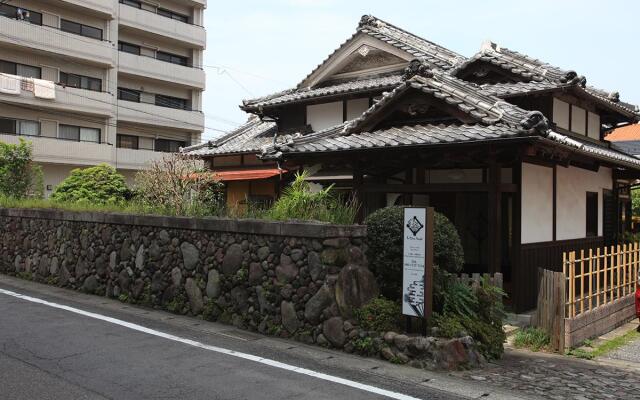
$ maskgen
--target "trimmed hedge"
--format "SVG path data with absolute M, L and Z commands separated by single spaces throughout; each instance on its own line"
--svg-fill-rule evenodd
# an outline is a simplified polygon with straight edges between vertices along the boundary
M 382 294 L 388 299 L 400 299 L 402 291 L 403 216 L 403 207 L 391 206 L 376 211 L 366 218 L 368 249 L 367 257 L 372 271 L 377 278 Z M 443 215 L 436 212 L 434 216 L 434 264 L 441 270 L 452 273 L 460 272 L 464 263 L 464 254 L 460 238 L 454 225 Z

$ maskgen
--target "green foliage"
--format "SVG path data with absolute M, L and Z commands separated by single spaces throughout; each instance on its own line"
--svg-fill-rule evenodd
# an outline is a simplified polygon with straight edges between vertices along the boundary
M 550 338 L 548 334 L 543 330 L 539 328 L 532 327 L 528 327 L 524 329 L 517 332 L 514 337 L 514 346 L 518 348 L 528 348 L 535 352 L 539 351 L 548 347 L 550 343 Z
M 385 297 L 392 299 L 400 299 L 402 280 L 403 224 L 403 207 L 391 206 L 376 211 L 367 217 L 365 223 L 367 227 L 367 242 L 369 246 L 367 254 L 371 269 L 378 281 L 381 292 Z M 464 262 L 464 255 L 460 238 L 454 225 L 443 215 L 435 212 L 434 219 L 434 264 L 441 270 L 455 273 L 460 271 Z
M 577 349 L 570 349 L 566 354 L 577 358 L 589 360 L 591 360 L 596 357 L 595 356 L 594 354 L 585 350 L 580 348 L 575 348 Z
M 502 328 L 505 315 L 502 300 L 505 294 L 502 290 L 490 284 L 485 278 L 475 290 L 462 288 L 465 286 L 449 276 L 448 283 L 444 285 L 442 299 L 442 313 L 435 318 L 435 324 L 439 331 L 439 334 L 445 337 L 457 337 L 463 334 L 471 335 L 478 344 L 479 351 L 488 359 L 495 359 L 500 358 L 504 350 L 503 345 L 506 337 Z
M 355 316 L 361 328 L 368 331 L 374 331 L 383 333 L 389 331 L 397 330 L 400 322 L 400 318 L 402 314 L 400 306 L 396 303 L 379 296 L 355 311 Z
M 41 198 L 44 192 L 43 177 L 41 167 L 32 161 L 32 144 L 21 138 L 18 144 L 9 144 L 0 142 L 0 195 L 11 198 L 20 199 L 31 197 L 32 198 Z
M 186 296 L 183 290 L 179 290 L 174 296 L 170 302 L 166 305 L 167 310 L 173 313 L 180 314 L 182 313 L 184 309 L 187 304 Z
M 97 166 L 83 169 L 74 169 L 66 179 L 56 187 L 51 197 L 53 201 L 62 202 L 96 204 L 115 204 L 123 202 L 130 196 L 130 192 L 127 187 L 123 176 L 118 173 L 115 168 L 106 164 L 102 164 Z
M 123 293 L 119 295 L 118 300 L 121 302 L 125 303 L 129 303 L 131 299 L 130 298 L 128 294 L 129 293 Z
M 632 199 L 632 212 L 633 216 L 640 217 L 640 189 L 634 189 L 631 191 Z
M 375 342 L 371 337 L 368 336 L 363 338 L 357 338 L 352 341 L 352 343 L 356 352 L 363 355 L 370 356 L 377 354 L 378 348 Z
M 210 298 L 205 304 L 203 308 L 202 314 L 202 318 L 209 321 L 217 321 L 218 317 L 222 312 L 222 308 L 218 305 L 216 301 Z
M 33 280 L 33 276 L 31 272 L 25 271 L 23 272 L 21 272 L 17 273 L 17 276 L 22 279 L 27 280 Z
M 353 199 L 345 200 L 334 194 L 332 185 L 317 192 L 312 192 L 310 185 L 306 180 L 308 174 L 304 172 L 296 174 L 294 182 L 284 190 L 281 196 L 265 214 L 265 218 L 276 220 L 301 220 L 327 222 L 337 224 L 352 224 L 357 213 L 358 207 Z

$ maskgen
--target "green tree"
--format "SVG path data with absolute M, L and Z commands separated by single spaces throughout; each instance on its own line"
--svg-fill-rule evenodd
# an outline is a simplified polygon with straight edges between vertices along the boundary
M 0 142 L 0 195 L 19 199 L 29 197 L 41 198 L 43 195 L 43 177 L 41 167 L 33 162 L 32 157 L 32 144 L 21 138 L 18 144 L 9 144 Z
M 640 216 L 640 189 L 636 189 L 632 190 L 632 210 L 633 216 Z
M 70 174 L 63 182 L 58 185 L 51 196 L 52 200 L 60 202 L 86 202 L 92 204 L 115 204 L 125 201 L 130 195 L 130 191 L 127 186 L 123 176 L 118 173 L 115 168 L 106 164 L 102 164 L 97 166 L 88 168 L 72 170 Z

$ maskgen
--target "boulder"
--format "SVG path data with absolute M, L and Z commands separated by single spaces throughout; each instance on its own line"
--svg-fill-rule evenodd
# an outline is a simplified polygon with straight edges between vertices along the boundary
M 297 317 L 294 305 L 290 302 L 283 301 L 281 304 L 281 309 L 282 323 L 284 327 L 288 332 L 292 334 L 296 332 L 300 327 L 300 322 Z
M 191 278 L 187 278 L 185 285 L 185 291 L 191 307 L 191 311 L 193 315 L 197 315 L 201 313 L 204 305 L 203 300 L 202 293 L 195 280 Z
M 76 279 L 78 279 L 82 277 L 88 273 L 88 265 L 86 261 L 82 258 L 80 258 L 77 263 L 75 269 L 75 275 Z
M 265 315 L 263 314 L 270 313 L 272 309 L 272 307 L 268 300 L 267 295 L 267 291 L 261 286 L 257 286 L 255 290 L 256 290 L 256 296 L 257 298 L 260 311 L 260 314 Z
M 304 313 L 305 319 L 314 324 L 317 324 L 324 309 L 330 306 L 334 301 L 332 292 L 327 285 L 323 285 L 314 296 L 309 299 L 306 304 Z
M 130 248 L 131 244 L 130 239 L 125 239 L 121 247 L 120 254 L 120 260 L 123 261 L 127 261 L 130 259 L 131 255 L 131 250 Z
M 163 230 L 158 233 L 158 237 L 160 241 L 163 245 L 165 245 L 169 243 L 171 239 L 170 236 L 166 230 Z
M 336 301 L 342 315 L 350 319 L 353 315 L 353 310 L 360 308 L 379 295 L 379 290 L 374 276 L 368 268 L 355 264 L 350 264 L 341 269 L 337 279 L 335 292 L 336 296 Z
M 307 261 L 310 275 L 313 281 L 316 281 L 323 278 L 325 272 L 325 268 L 321 261 L 320 256 L 316 251 L 310 251 L 307 257 Z
M 244 257 L 244 253 L 240 244 L 231 244 L 228 248 L 222 262 L 222 272 L 226 275 L 233 275 L 241 268 Z
M 68 270 L 64 265 L 60 270 L 59 279 L 59 285 L 61 286 L 65 286 L 69 283 L 71 276 L 70 272 Z
M 187 270 L 193 270 L 199 262 L 199 251 L 192 243 L 184 242 L 180 245 L 180 249 L 183 257 L 184 268 Z
M 126 270 L 123 269 L 119 274 L 118 277 L 118 282 L 119 286 L 124 292 L 128 292 L 130 288 L 130 279 L 129 275 Z
M 263 275 L 264 277 L 264 271 L 260 263 L 254 262 L 249 265 L 249 283 L 252 284 L 259 284 L 262 280 Z
M 153 241 L 150 246 L 148 251 L 149 255 L 149 256 L 152 260 L 156 260 L 160 258 L 161 253 L 161 249 L 158 245 L 156 241 Z
M 171 279 L 174 286 L 178 287 L 181 285 L 182 281 L 182 272 L 179 267 L 174 267 L 171 271 Z
M 94 294 L 97 289 L 99 285 L 99 283 L 95 275 L 91 275 L 85 279 L 81 289 L 85 292 L 87 293 Z
M 50 267 L 50 262 L 49 258 L 45 255 L 40 258 L 40 259 L 38 267 L 38 275 L 43 276 L 41 277 L 46 277 L 49 275 Z
M 218 271 L 214 269 L 209 271 L 207 279 L 206 292 L 207 296 L 211 299 L 217 299 L 220 295 L 220 288 L 221 284 L 220 279 L 220 275 Z
M 269 247 L 265 246 L 258 248 L 257 255 L 259 260 L 262 261 L 266 260 L 270 253 L 270 251 Z
M 304 253 L 302 249 L 295 249 L 291 251 L 291 255 L 290 256 L 293 262 L 295 262 L 299 261 L 304 257 Z
M 286 255 L 282 255 L 280 258 L 280 264 L 276 268 L 275 272 L 277 278 L 280 283 L 287 283 L 295 279 L 298 274 L 299 270 L 297 266 L 290 257 Z
M 59 262 L 57 257 L 53 257 L 51 260 L 49 272 L 51 275 L 55 275 L 58 273 L 59 269 Z
M 145 258 L 144 251 L 144 245 L 141 244 L 137 251 L 135 261 L 135 265 L 138 270 L 142 270 L 144 267 Z
M 111 271 L 114 271 L 116 267 L 117 263 L 117 253 L 114 251 L 113 250 L 110 254 L 109 259 L 109 267 Z
M 326 338 L 334 347 L 339 348 L 343 348 L 346 338 L 346 336 L 343 327 L 343 319 L 340 317 L 332 317 L 324 322 L 322 332 Z
M 96 273 L 99 277 L 104 278 L 107 272 L 107 264 L 103 256 L 101 255 L 96 258 L 94 263 L 95 267 Z
M 160 271 L 156 271 L 153 276 L 151 282 L 151 291 L 154 293 L 161 293 L 164 289 L 165 284 L 164 283 L 164 274 Z

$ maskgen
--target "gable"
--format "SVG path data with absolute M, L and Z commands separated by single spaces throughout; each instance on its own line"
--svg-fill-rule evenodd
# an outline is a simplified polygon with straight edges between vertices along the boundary
M 483 59 L 477 59 L 465 66 L 465 68 L 458 71 L 455 75 L 459 78 L 469 82 L 481 85 L 486 84 L 499 84 L 525 82 L 530 82 L 532 79 L 523 76 L 497 66 Z
M 312 88 L 327 82 L 357 77 L 359 78 L 396 71 L 400 71 L 405 68 L 409 61 L 415 57 L 409 53 L 399 49 L 385 42 L 362 33 L 358 33 L 344 44 L 299 85 L 299 88 L 307 87 Z

